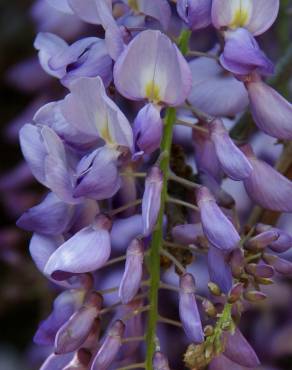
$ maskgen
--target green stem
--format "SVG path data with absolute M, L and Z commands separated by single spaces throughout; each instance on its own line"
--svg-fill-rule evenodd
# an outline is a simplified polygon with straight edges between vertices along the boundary
M 160 151 L 168 154 L 162 158 L 160 164 L 160 168 L 163 174 L 163 186 L 161 196 L 161 206 L 156 227 L 152 236 L 152 240 L 150 248 L 149 265 L 150 282 L 149 297 L 149 309 L 148 322 L 146 334 L 146 370 L 153 370 L 152 361 L 155 351 L 156 329 L 159 317 L 158 310 L 158 294 L 160 282 L 160 248 L 163 242 L 163 217 L 165 209 L 165 205 L 167 196 L 167 187 L 169 171 L 170 152 L 172 141 L 173 129 L 176 119 L 176 110 L 173 108 L 168 108 L 166 112 L 164 132 Z

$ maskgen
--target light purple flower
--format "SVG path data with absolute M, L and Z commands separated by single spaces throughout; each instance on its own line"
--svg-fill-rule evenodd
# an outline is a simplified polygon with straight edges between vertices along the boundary
M 271 230 L 266 230 L 259 234 L 251 238 L 245 243 L 245 247 L 248 249 L 255 250 L 262 250 L 268 246 L 271 243 L 275 241 L 279 238 L 279 234 L 276 229 L 269 229 Z
M 223 170 L 231 179 L 239 181 L 249 177 L 252 171 L 252 167 L 249 161 L 244 155 L 236 146 L 233 142 L 223 124 L 221 120 L 217 119 L 211 123 L 211 139 L 214 144 L 216 153 L 221 166 Z
M 211 244 L 220 249 L 224 251 L 230 251 L 236 248 L 240 240 L 240 236 L 231 222 L 224 214 L 215 202 L 215 198 L 213 196 L 206 187 L 201 187 L 197 192 L 197 201 L 200 212 L 201 220 L 203 228 L 205 235 Z
M 102 24 L 102 22 L 98 9 L 96 5 L 98 1 L 103 2 L 106 4 L 107 7 L 111 12 L 112 0 L 67 0 L 69 6 L 77 16 L 81 18 L 83 21 L 94 24 Z
M 33 174 L 37 180 L 50 189 L 62 200 L 69 203 L 78 203 L 80 200 L 73 199 L 72 195 L 74 180 L 71 168 L 70 167 L 66 150 L 62 141 L 56 133 L 47 126 L 37 126 L 30 124 L 25 124 L 20 131 L 20 143 L 23 154 Z
M 274 255 L 270 255 L 266 254 L 264 256 L 265 261 L 274 267 L 275 270 L 279 273 L 283 275 L 290 277 L 292 276 L 292 262 Z
M 139 290 L 142 278 L 143 270 L 144 249 L 142 241 L 138 239 L 134 239 L 127 248 L 126 261 L 125 267 L 122 279 L 120 283 L 119 290 L 119 296 L 123 304 L 127 304 L 132 300 Z
M 58 10 L 63 12 L 67 14 L 73 14 L 73 12 L 69 5 L 68 4 L 68 0 L 46 0 L 50 5 L 51 6 Z
M 142 151 L 146 154 L 150 154 L 159 148 L 161 140 L 163 128 L 163 123 L 161 118 L 160 113 L 161 108 L 159 106 L 149 103 L 142 108 L 138 113 L 135 119 L 133 128 L 136 146 Z
M 203 231 L 202 226 L 199 222 L 198 224 L 188 224 L 176 225 L 172 230 L 172 235 L 175 240 L 176 241 L 180 243 L 188 245 L 189 244 L 196 243 L 197 239 L 198 238 L 203 236 Z
M 114 80 L 116 87 L 121 94 L 127 98 L 133 100 L 142 100 L 147 99 L 151 102 L 156 103 L 164 103 L 168 105 L 175 106 L 183 103 L 189 93 L 191 86 L 191 75 L 190 70 L 186 61 L 180 52 L 167 36 L 158 31 L 150 30 L 146 30 L 137 35 L 129 44 L 125 49 L 117 61 L 114 67 Z
M 121 346 L 121 342 L 125 329 L 125 324 L 120 320 L 116 320 L 107 334 L 104 341 L 94 358 L 91 368 L 91 370 L 107 370 L 116 357 Z
M 211 192 L 214 196 L 219 206 L 229 209 L 233 208 L 235 204 L 235 201 L 231 195 L 223 189 L 220 185 L 212 176 L 207 173 L 202 172 L 199 176 L 201 184 L 207 187 Z
M 241 27 L 247 28 L 252 34 L 256 36 L 261 34 L 271 27 L 277 16 L 279 9 L 279 0 L 213 0 L 212 5 L 212 21 L 214 26 L 219 29 L 227 27 L 233 29 Z
M 120 146 L 133 150 L 133 136 L 131 127 L 126 117 L 119 108 L 107 95 L 102 81 L 99 77 L 95 78 L 89 78 L 83 77 L 73 82 L 70 87 L 71 93 L 67 95 L 61 105 L 61 111 L 66 121 L 73 125 L 77 130 L 92 136 L 101 138 L 109 146 L 113 148 Z
M 221 65 L 227 70 L 236 75 L 247 75 L 255 71 L 263 75 L 268 75 L 273 74 L 274 70 L 273 64 L 266 56 L 260 48 L 253 36 L 245 28 L 239 28 L 233 31 L 225 31 L 225 44 L 223 52 L 220 57 Z
M 292 105 L 271 87 L 266 84 L 256 75 L 251 81 L 246 83 L 247 91 L 249 95 L 251 110 L 255 122 L 260 129 L 269 135 L 284 140 L 292 140 Z
M 253 153 L 251 148 L 246 145 L 243 149 L 254 169 L 250 177 L 244 180 L 244 186 L 250 198 L 255 202 L 264 208 L 284 212 L 292 212 L 292 182 L 289 180 L 264 161 L 257 159 Z
M 99 313 L 102 305 L 102 297 L 98 294 L 93 292 L 86 300 L 81 308 L 77 311 L 61 326 L 56 335 L 54 345 L 56 354 L 62 354 L 72 352 L 78 349 L 85 341 L 89 334 L 95 319 Z
M 225 116 L 233 116 L 242 111 L 248 106 L 248 96 L 246 91 L 242 82 L 238 81 L 231 73 L 227 73 L 217 62 L 215 59 L 202 57 L 191 60 L 189 63 L 192 75 L 192 88 L 187 100 L 197 108 L 211 115 L 220 117 Z M 209 51 L 211 53 L 216 53 L 218 49 L 217 47 Z
M 204 338 L 204 334 L 202 329 L 202 325 L 197 305 L 195 294 L 196 289 L 195 286 L 195 281 L 192 275 L 187 273 L 180 277 L 179 305 L 179 311 L 180 319 L 182 323 L 184 330 L 188 338 L 194 343 L 199 343 L 203 342 Z
M 75 354 L 73 358 L 70 363 L 65 366 L 62 370 L 88 370 L 88 368 L 90 361 L 91 357 L 91 353 L 86 349 L 84 348 L 80 348 Z
M 111 240 L 112 248 L 116 251 L 124 251 L 133 239 L 142 234 L 143 230 L 143 223 L 141 214 L 137 214 L 126 218 L 118 218 L 114 220 L 113 225 L 111 232 Z M 123 234 L 123 238 L 119 237 Z
M 228 358 L 221 354 L 221 355 L 216 356 L 211 362 L 209 366 L 209 370 L 225 370 L 229 369 L 236 370 L 243 370 L 242 366 L 241 366 L 230 360 Z
M 63 280 L 72 275 L 93 271 L 103 266 L 109 258 L 111 250 L 109 229 L 111 228 L 111 221 L 105 216 L 101 214 L 91 226 L 86 227 L 75 234 L 57 249 L 50 257 L 45 267 L 45 273 L 57 280 Z
M 218 285 L 223 293 L 227 294 L 230 290 L 232 286 L 232 278 L 231 269 L 228 260 L 229 256 L 222 251 L 210 245 L 208 253 L 208 268 L 210 280 Z
M 177 10 L 180 16 L 185 22 L 188 26 L 193 31 L 207 27 L 211 24 L 211 12 L 212 0 L 177 0 Z
M 158 166 L 153 166 L 150 170 L 145 181 L 145 188 L 142 201 L 142 210 L 143 230 L 143 234 L 146 236 L 150 235 L 156 223 L 158 216 L 160 208 L 161 202 L 161 195 L 163 184 L 163 176 L 161 171 Z
M 169 364 L 167 359 L 163 353 L 159 351 L 155 352 L 155 353 L 153 357 L 153 369 L 156 370 L 170 370 Z

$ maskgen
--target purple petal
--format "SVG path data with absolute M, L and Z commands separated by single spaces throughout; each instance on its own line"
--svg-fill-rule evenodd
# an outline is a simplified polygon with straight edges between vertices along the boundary
M 210 280 L 218 285 L 223 293 L 227 294 L 230 290 L 232 286 L 232 278 L 231 269 L 227 261 L 229 255 L 225 255 L 221 250 L 210 245 L 208 253 L 208 268 L 209 272 Z
M 32 173 L 37 180 L 43 184 L 46 182 L 46 177 L 43 164 L 47 153 L 46 149 L 45 149 L 40 127 L 35 126 L 31 124 L 25 124 L 21 129 L 19 135 L 20 143 L 22 152 L 24 157 L 30 168 Z
M 140 0 L 139 3 L 139 12 L 140 12 L 157 20 L 160 22 L 164 30 L 167 30 L 170 21 L 171 15 L 171 9 L 168 1 L 166 0 Z
M 179 225 L 175 226 L 172 230 L 172 235 L 175 240 L 180 243 L 188 245 L 189 244 L 196 243 L 198 237 L 202 237 L 203 235 L 203 231 L 202 226 L 199 222 L 198 224 L 187 224 Z
M 142 208 L 143 230 L 143 234 L 146 236 L 150 235 L 156 223 L 158 216 L 160 208 L 161 200 L 161 194 L 163 183 L 163 176 L 161 171 L 156 165 L 150 169 L 150 171 L 145 181 L 145 188 L 142 201 Z
M 267 30 L 275 22 L 279 8 L 279 0 L 260 0 L 246 1 L 220 0 L 213 0 L 212 7 L 212 21 L 215 27 L 218 28 L 228 27 L 232 28 L 245 27 L 256 36 L 261 34 Z
M 193 31 L 205 28 L 211 24 L 211 12 L 212 0 L 177 0 L 177 10 L 180 16 Z
M 226 251 L 230 251 L 236 248 L 240 240 L 240 236 L 229 219 L 225 216 L 216 203 L 215 199 L 206 187 L 201 187 L 197 192 L 197 200 L 200 211 L 201 220 L 203 228 L 205 235 L 211 244 L 220 249 Z
M 47 358 L 40 368 L 40 370 L 63 370 L 66 365 L 70 362 L 73 356 L 73 354 L 72 353 L 63 355 L 57 355 L 53 353 Z
M 52 69 L 49 64 L 51 57 L 59 53 L 64 51 L 68 49 L 68 44 L 61 38 L 51 33 L 45 32 L 47 33 L 39 33 L 34 43 L 34 47 L 39 51 L 39 60 L 42 67 L 47 73 L 53 76 L 58 78 L 62 78 L 66 74 L 66 70 L 64 65 L 57 69 Z
M 111 232 L 111 240 L 112 248 L 118 251 L 124 251 L 133 239 L 142 234 L 143 228 L 142 215 L 134 215 L 127 218 L 120 219 L 116 219 L 113 224 Z M 123 234 L 123 238 L 119 237 Z
M 235 201 L 232 196 L 223 189 L 220 185 L 212 176 L 207 173 L 202 172 L 199 176 L 202 185 L 206 186 L 211 192 L 214 196 L 218 205 L 228 209 L 233 209 L 231 208 L 235 205 Z
M 127 255 L 125 267 L 124 272 L 119 288 L 119 296 L 123 304 L 129 303 L 135 296 L 139 290 L 142 278 L 143 270 L 144 248 L 142 241 L 135 238 L 131 243 L 127 249 Z
M 191 92 L 188 97 L 190 103 L 199 109 L 211 115 L 220 117 L 227 116 L 233 116 L 242 111 L 248 106 L 248 96 L 243 83 L 234 78 L 234 76 L 230 73 L 224 72 L 223 68 L 216 61 L 210 58 L 201 57 L 203 58 L 196 58 L 189 63 L 191 70 L 193 79 Z M 217 52 L 217 49 L 209 51 L 211 53 Z M 209 104 L 211 100 L 213 104 Z
M 118 320 L 113 325 L 110 329 L 102 345 L 96 355 L 91 366 L 91 370 L 107 370 L 116 357 L 119 350 L 121 346 L 121 341 L 125 330 L 125 326 L 122 321 Z
M 180 318 L 185 332 L 188 338 L 194 343 L 202 343 L 204 340 L 204 336 L 202 328 L 202 325 L 196 301 L 195 292 L 195 282 L 193 276 L 188 273 L 183 275 L 180 279 L 179 305 L 179 310 Z
M 221 354 L 221 355 L 215 357 L 211 362 L 209 366 L 209 370 L 225 370 L 229 369 L 236 370 L 244 370 L 241 366 L 229 360 L 228 358 Z
M 84 168 L 82 163 L 79 164 L 79 171 L 77 171 L 77 184 L 73 194 L 75 198 L 86 196 L 84 197 L 100 200 L 107 199 L 113 196 L 118 190 L 120 188 L 121 182 L 117 166 L 117 158 L 121 153 L 106 147 L 98 149 L 92 161 L 89 161 L 89 166 Z
M 133 147 L 133 136 L 131 127 L 127 119 L 118 107 L 106 94 L 102 80 L 98 77 L 94 78 L 89 78 L 83 77 L 73 82 L 70 87 L 71 94 L 67 95 L 62 104 L 61 109 L 64 118 L 78 130 L 93 136 L 102 138 L 109 145 L 125 146 L 131 150 Z
M 17 222 L 17 226 L 26 230 L 36 232 L 40 234 L 53 235 L 58 235 L 63 233 L 68 227 L 72 218 L 74 210 L 73 206 L 62 201 L 58 198 L 53 193 L 49 193 L 45 199 L 39 204 L 31 208 L 27 211 L 19 218 Z
M 46 264 L 49 258 L 55 251 L 64 241 L 63 237 L 59 236 L 48 236 L 42 235 L 35 233 L 32 237 L 30 242 L 29 249 L 32 258 L 38 269 L 43 272 Z
M 89 334 L 94 321 L 98 314 L 101 308 L 102 302 L 102 297 L 95 293 L 91 293 L 90 297 L 86 301 L 84 305 L 76 312 L 71 316 L 69 320 L 64 323 L 57 332 L 55 340 L 55 354 L 62 354 L 72 352 L 78 349 L 85 341 Z
M 262 250 L 268 246 L 271 243 L 275 241 L 279 238 L 279 234 L 276 229 L 270 229 L 272 230 L 267 230 L 251 238 L 245 243 L 245 247 L 248 249 L 255 250 Z
M 219 161 L 223 170 L 231 179 L 239 181 L 249 177 L 252 171 L 252 167 L 249 161 L 244 155 L 236 146 L 230 137 L 221 120 L 217 119 L 211 123 L 211 139 L 214 144 L 216 153 Z
M 153 369 L 156 370 L 170 370 L 169 364 L 167 359 L 163 353 L 161 352 L 155 352 L 154 356 L 153 357 Z
M 216 153 L 214 144 L 211 140 L 210 135 L 207 133 L 201 132 L 197 132 L 197 130 L 193 130 L 193 141 L 195 152 L 196 165 L 197 165 L 199 171 L 206 173 L 216 180 L 219 184 L 223 175 L 219 161 Z
M 143 151 L 146 154 L 150 154 L 159 148 L 161 140 L 163 128 L 162 120 L 160 114 L 160 107 L 150 103 L 143 107 L 138 113 L 137 117 L 135 118 L 133 130 L 136 144 L 139 150 Z
M 292 264 L 291 262 L 287 260 L 274 255 L 265 255 L 264 257 L 266 262 L 272 265 L 277 272 L 284 275 L 291 277 L 292 275 Z
M 63 280 L 70 274 L 78 274 L 86 272 L 95 271 L 106 263 L 110 255 L 111 249 L 110 243 L 109 226 L 104 224 L 107 220 L 106 216 L 100 215 L 98 217 L 95 225 L 89 226 L 81 230 L 63 244 L 52 254 L 45 267 L 45 273 L 58 280 Z
M 257 78 L 255 81 L 249 82 L 246 85 L 250 100 L 251 110 L 254 120 L 258 127 L 267 134 L 280 139 L 288 140 L 292 140 L 292 105 L 272 88 L 259 79 Z
M 275 21 L 277 17 L 279 10 L 280 0 L 253 0 L 253 6 L 251 18 L 246 26 L 253 35 L 257 36 L 263 33 L 268 30 Z
M 150 30 L 146 30 L 137 35 L 129 44 L 125 49 L 117 61 L 114 68 L 114 78 L 115 84 L 119 92 L 124 96 L 132 100 L 142 100 L 147 99 L 155 103 L 161 102 L 175 106 L 180 104 L 185 100 L 189 93 L 191 86 L 191 74 L 187 62 L 178 50 L 176 46 L 163 34 L 159 31 Z M 147 54 L 144 53 L 147 49 Z
M 67 0 L 46 0 L 49 4 L 51 6 L 58 10 L 63 12 L 67 14 L 73 14 L 73 12 L 71 8 L 69 7 L 68 2 Z
M 242 366 L 250 368 L 254 368 L 260 365 L 259 360 L 255 352 L 251 346 L 244 337 L 239 330 L 240 329 L 235 329 L 235 334 L 227 333 L 225 335 L 226 341 L 226 345 L 224 353 L 225 356 L 232 361 Z
M 239 75 L 246 75 L 254 71 L 264 75 L 274 74 L 274 67 L 272 63 L 260 49 L 256 41 L 250 33 L 243 28 L 239 28 L 234 31 L 229 31 L 225 33 L 225 44 L 223 54 L 221 54 L 220 59 L 221 64 L 224 68 L 233 73 Z
M 277 228 L 272 227 L 272 226 L 261 224 L 257 224 L 256 229 L 256 231 L 261 233 L 267 231 L 275 231 L 279 236 L 277 240 L 270 243 L 269 246 L 274 252 L 278 253 L 282 253 L 288 250 L 292 247 L 292 235 L 291 235 L 284 231 Z
M 85 295 L 86 291 L 82 290 L 70 289 L 72 290 L 67 290 L 58 295 L 54 302 L 53 309 L 52 313 L 48 317 L 47 319 L 41 322 L 37 331 L 34 337 L 34 342 L 41 345 L 54 345 L 55 336 L 60 327 L 73 315 L 73 313 L 81 307 L 84 300 Z
M 254 202 L 267 209 L 284 212 L 292 212 L 292 183 L 285 177 L 265 162 L 256 158 L 250 148 L 246 147 L 242 149 L 248 157 L 254 169 L 250 177 L 244 180 L 244 186 L 249 196 Z
M 71 362 L 62 369 L 65 370 L 88 370 L 88 368 L 91 358 L 91 354 L 88 350 L 84 348 L 80 348 L 75 354 Z
M 101 20 L 98 12 L 96 4 L 98 2 L 95 0 L 67 0 L 69 5 L 75 14 L 79 17 L 84 21 L 88 23 L 95 24 L 101 24 Z M 111 6 L 111 0 L 106 0 L 106 5 L 107 3 L 109 10 Z

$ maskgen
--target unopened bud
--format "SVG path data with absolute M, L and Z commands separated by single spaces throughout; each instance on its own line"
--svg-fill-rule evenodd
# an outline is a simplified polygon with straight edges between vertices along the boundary
M 244 271 L 244 254 L 242 249 L 241 248 L 237 248 L 231 253 L 230 264 L 231 269 L 233 277 L 238 278 L 241 276 Z
M 244 297 L 247 301 L 252 302 L 259 302 L 265 300 L 267 298 L 266 294 L 263 293 L 259 291 L 249 291 L 244 293 Z
M 262 278 L 258 277 L 255 279 L 256 283 L 257 283 L 261 285 L 271 285 L 275 282 L 272 279 L 268 278 Z
M 211 293 L 216 296 L 221 296 L 222 293 L 218 285 L 212 282 L 209 282 L 208 284 L 208 288 Z
M 228 301 L 228 303 L 234 303 L 239 300 L 242 294 L 243 290 L 243 284 L 241 283 L 236 283 L 232 288 L 229 294 Z
M 213 335 L 214 331 L 214 328 L 210 325 L 208 325 L 204 327 L 204 333 L 206 337 Z
M 252 250 L 257 251 L 262 250 L 268 246 L 271 243 L 279 238 L 279 233 L 276 231 L 272 229 L 264 232 L 255 236 L 248 240 L 245 244 L 245 248 L 249 250 Z
M 250 274 L 256 277 L 263 278 L 271 278 L 274 274 L 274 270 L 272 266 L 265 264 L 259 264 L 251 263 L 253 264 L 248 264 L 245 269 Z
M 210 317 L 215 318 L 217 315 L 217 311 L 215 307 L 212 302 L 206 299 L 204 299 L 202 303 L 202 306 L 206 314 Z

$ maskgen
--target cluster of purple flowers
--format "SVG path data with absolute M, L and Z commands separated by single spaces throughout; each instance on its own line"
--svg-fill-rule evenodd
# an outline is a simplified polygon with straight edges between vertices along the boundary
M 179 0 L 172 2 L 165 0 L 47 0 L 48 4 L 63 16 L 78 20 L 77 27 L 82 28 L 82 21 L 103 29 L 103 37 L 84 37 L 70 44 L 54 33 L 40 31 L 34 43 L 42 68 L 68 89 L 67 94 L 59 100 L 47 103 L 37 110 L 32 121 L 21 128 L 19 136 L 23 155 L 34 177 L 49 190 L 42 202 L 26 211 L 17 222 L 18 226 L 33 233 L 29 248 L 31 256 L 40 272 L 62 290 L 54 301 L 52 313 L 40 324 L 33 340 L 40 345 L 51 346 L 53 352 L 42 365 L 41 370 L 171 369 L 171 355 L 158 327 L 160 323 L 176 326 L 182 331 L 181 339 L 184 349 L 181 355 L 187 368 L 217 370 L 254 368 L 261 365 L 257 355 L 238 328 L 241 316 L 247 307 L 266 298 L 260 287 L 271 283 L 276 274 L 292 276 L 292 263 L 278 255 L 292 247 L 292 236 L 276 227 L 258 222 L 246 225 L 246 218 L 239 218 L 235 200 L 221 185 L 225 177 L 242 183 L 250 199 L 263 209 L 281 212 L 292 212 L 292 183 L 271 165 L 257 157 L 249 142 L 241 143 L 231 138 L 226 118 L 231 116 L 234 125 L 248 107 L 259 130 L 285 143 L 292 139 L 292 105 L 265 81 L 265 77 L 274 74 L 274 65 L 261 49 L 255 38 L 269 29 L 276 19 L 280 0 Z M 190 50 L 191 36 L 196 37 L 196 30 L 216 28 L 219 40 L 208 53 Z M 159 299 L 161 290 L 177 292 L 177 318 L 162 317 L 163 302 Z M 197 294 L 196 279 L 197 257 L 205 254 L 209 275 L 201 295 Z M 173 139 L 186 129 L 189 134 L 186 145 L 174 146 Z M 171 281 L 164 275 L 172 266 Z M 186 158 L 190 145 L 194 149 L 190 158 Z M 115 286 L 104 284 L 112 279 Z

